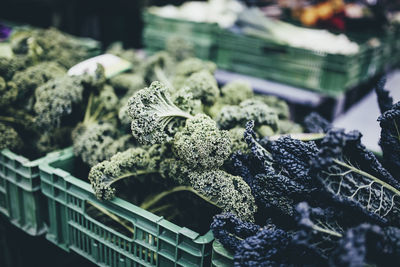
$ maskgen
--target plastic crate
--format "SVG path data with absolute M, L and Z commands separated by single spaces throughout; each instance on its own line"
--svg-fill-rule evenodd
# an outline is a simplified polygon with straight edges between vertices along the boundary
M 165 49 L 167 40 L 171 36 L 178 36 L 186 40 L 194 45 L 195 56 L 199 58 L 208 60 L 212 60 L 216 59 L 217 49 L 217 44 L 213 36 L 206 37 L 202 37 L 187 35 L 183 35 L 179 32 L 175 33 L 167 33 L 160 30 L 147 27 L 143 32 L 143 43 L 147 53 L 152 54 L 158 51 Z
M 109 201 L 100 201 L 96 199 L 92 192 L 90 184 L 71 175 L 76 159 L 73 154 L 72 147 L 63 151 L 62 155 L 56 159 L 48 161 L 40 166 L 41 187 L 43 194 L 47 197 L 49 210 L 49 227 L 46 238 L 67 251 L 74 251 L 101 266 L 209 266 L 211 261 L 211 246 L 214 239 L 211 230 L 203 236 L 187 228 L 178 226 L 164 219 L 119 198 Z M 123 234 L 97 220 L 89 215 L 86 208 L 88 204 L 94 205 L 130 222 L 134 233 L 132 237 Z
M 379 56 L 379 50 L 373 50 L 365 45 L 361 45 L 359 53 L 352 55 L 336 55 L 315 51 L 307 50 L 269 42 L 259 38 L 244 35 L 226 30 L 221 32 L 219 36 L 218 47 L 217 63 L 220 68 L 236 72 L 285 83 L 298 87 L 316 90 L 328 95 L 338 95 L 349 88 L 359 84 L 362 80 L 363 72 L 368 73 L 369 77 L 376 73 L 379 68 L 375 59 L 371 65 L 372 54 Z
M 215 240 L 212 247 L 213 248 L 212 255 L 212 267 L 232 267 L 234 264 L 234 256 L 232 252 L 224 248 L 222 244 L 219 241 Z
M 51 153 L 44 157 L 32 161 L 22 156 L 16 154 L 7 149 L 3 149 L 0 154 L 0 213 L 4 214 L 10 221 L 13 224 L 27 233 L 34 236 L 43 234 L 46 230 L 45 222 L 47 218 L 47 209 L 45 199 L 40 190 L 39 164 L 51 158 L 59 155 L 59 152 Z

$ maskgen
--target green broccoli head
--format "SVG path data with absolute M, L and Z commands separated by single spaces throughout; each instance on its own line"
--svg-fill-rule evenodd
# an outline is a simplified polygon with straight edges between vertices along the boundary
M 230 212 L 236 214 L 242 221 L 254 221 L 254 215 L 257 209 L 254 198 L 252 195 L 250 187 L 247 184 L 241 177 L 235 176 L 221 170 L 211 170 L 207 171 L 196 171 L 190 173 L 189 178 L 192 187 L 201 194 L 210 199 L 223 209 L 224 212 Z
M 159 151 L 160 145 L 152 148 L 143 147 L 131 148 L 123 152 L 120 152 L 111 157 L 111 159 L 101 162 L 91 168 L 89 175 L 90 182 L 97 198 L 102 199 L 112 199 L 115 195 L 115 189 L 113 186 L 114 183 L 126 178 L 143 174 L 155 172 L 154 167 L 159 165 L 159 161 L 160 157 L 156 155 Z
M 0 122 L 0 150 L 7 148 L 11 150 L 18 150 L 22 148 L 23 144 L 23 142 L 21 138 L 17 132 L 11 126 L 4 124 Z
M 80 157 L 82 161 L 91 166 L 93 166 L 102 161 L 110 159 L 116 152 L 126 150 L 132 143 L 130 136 L 124 136 L 120 137 L 118 131 L 114 125 L 109 123 L 100 123 L 80 124 L 79 123 L 72 133 L 73 145 L 75 155 Z
M 209 106 L 213 105 L 217 100 L 219 96 L 219 89 L 216 80 L 213 75 L 211 75 L 209 71 L 205 70 L 198 72 L 194 73 L 186 79 L 182 87 L 189 87 L 194 99 L 199 99 L 204 105 Z
M 223 129 L 229 129 L 233 128 L 237 126 L 244 127 L 247 121 L 253 120 L 257 126 L 266 125 L 270 126 L 275 132 L 278 127 L 278 116 L 274 109 L 271 108 L 266 104 L 258 100 L 253 99 L 249 99 L 241 102 L 239 106 L 227 106 L 223 107 L 217 119 L 219 126 Z
M 215 63 L 208 61 L 204 61 L 200 59 L 196 58 L 188 58 L 178 64 L 175 69 L 175 75 L 173 80 L 173 84 L 176 89 L 180 89 L 181 88 L 188 77 L 197 72 L 199 72 L 203 70 L 207 70 L 212 74 L 214 74 L 216 67 Z
M 18 88 L 15 83 L 11 82 L 9 82 L 7 83 L 0 75 L 0 108 L 3 108 L 7 106 L 11 106 L 16 99 L 17 99 L 18 93 Z
M 171 140 L 175 133 L 176 127 L 173 125 L 179 124 L 179 120 L 191 118 L 193 116 L 178 108 L 172 101 L 167 88 L 161 82 L 153 82 L 149 87 L 136 92 L 134 96 L 129 99 L 128 106 L 128 112 L 132 119 L 131 128 L 133 136 L 142 144 L 151 144 L 162 143 Z
M 181 61 L 194 56 L 194 48 L 193 43 L 190 42 L 183 38 L 179 36 L 172 36 L 167 39 L 166 44 L 166 51 L 173 57 L 175 61 Z
M 36 65 L 29 67 L 24 70 L 15 73 L 12 80 L 16 85 L 18 89 L 18 98 L 21 99 L 29 95 L 33 95 L 36 89 L 40 86 L 44 84 L 48 81 L 55 78 L 60 77 L 66 74 L 66 69 L 54 62 L 43 62 Z
M 221 93 L 222 97 L 221 101 L 225 104 L 234 105 L 238 105 L 243 101 L 252 98 L 254 95 L 252 88 L 248 82 L 237 80 L 238 81 L 233 81 L 227 84 L 221 88 Z
M 227 131 L 219 130 L 215 121 L 203 114 L 199 114 L 187 120 L 184 128 L 176 133 L 173 144 L 173 150 L 177 157 L 193 168 L 209 169 L 221 167 L 231 152 L 231 142 Z

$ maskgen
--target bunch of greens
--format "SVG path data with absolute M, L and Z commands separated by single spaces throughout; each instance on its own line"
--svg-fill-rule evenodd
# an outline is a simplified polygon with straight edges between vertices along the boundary
M 287 137 L 277 139 L 267 138 L 258 139 L 255 134 L 253 120 L 247 124 L 245 136 L 250 152 L 236 153 L 233 158 L 236 174 L 243 178 L 249 186 L 257 204 L 256 224 L 249 224 L 229 212 L 215 217 L 211 227 L 216 238 L 234 253 L 235 266 L 390 266 L 400 258 L 400 186 L 398 174 L 396 170 L 399 140 L 397 127 L 399 103 L 393 105 L 392 100 L 384 89 L 384 81 L 380 81 L 377 86 L 377 91 L 382 114 L 379 119 L 382 130 L 380 143 L 383 151 L 383 165 L 361 142 L 361 135 L 358 131 L 347 132 L 332 127 L 323 119 L 314 113 L 305 120 L 306 130 L 325 133 L 323 139 L 303 141 Z

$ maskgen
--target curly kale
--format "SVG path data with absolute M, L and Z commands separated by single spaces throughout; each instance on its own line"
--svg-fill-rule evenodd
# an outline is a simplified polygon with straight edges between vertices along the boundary
M 192 74 L 205 70 L 209 71 L 213 75 L 216 69 L 216 64 L 212 62 L 208 61 L 204 61 L 200 59 L 196 58 L 189 58 L 184 60 L 178 64 L 177 65 L 175 69 L 175 73 L 173 81 L 173 85 L 176 89 L 180 89 L 183 85 L 187 78 L 189 78 Z
M 199 99 L 204 105 L 209 106 L 213 105 L 217 100 L 219 96 L 219 90 L 215 78 L 211 75 L 209 71 L 205 70 L 198 72 L 194 73 L 187 78 L 183 84 L 183 87 L 188 87 L 193 96 L 194 99 Z
M 306 131 L 306 132 L 313 133 L 325 133 L 331 129 L 332 127 L 330 123 L 325 119 L 315 112 L 311 112 L 304 120 L 304 121 L 303 125 Z
M 106 53 L 114 55 L 126 60 L 132 63 L 133 69 L 132 71 L 137 71 L 137 70 L 141 63 L 141 61 L 134 49 L 124 49 L 123 47 L 123 43 L 121 42 L 114 42 L 107 48 Z
M 142 144 L 152 144 L 161 143 L 165 141 L 172 140 L 176 130 L 174 126 L 175 124 L 179 123 L 179 120 L 192 118 L 193 116 L 177 107 L 172 101 L 167 88 L 161 82 L 153 82 L 150 86 L 137 92 L 134 96 L 129 99 L 128 106 L 128 112 L 132 119 L 131 128 L 133 136 Z
M 254 99 L 258 100 L 263 102 L 272 108 L 277 112 L 279 119 L 286 120 L 290 119 L 290 112 L 288 104 L 283 100 L 282 100 L 277 97 L 270 95 L 259 94 L 254 96 Z
M 112 77 L 110 80 L 110 84 L 116 91 L 120 91 L 126 93 L 127 96 L 131 96 L 137 91 L 145 87 L 145 83 L 142 76 L 137 74 L 125 73 Z
M 6 81 L 10 81 L 15 73 L 24 69 L 27 68 L 33 64 L 32 60 L 30 57 L 21 55 L 14 55 L 10 58 L 4 57 L 0 57 L 0 76 L 2 76 Z
M 27 68 L 21 71 L 16 72 L 12 79 L 12 80 L 16 85 L 18 89 L 18 98 L 21 99 L 25 98 L 27 96 L 34 94 L 35 90 L 42 85 L 51 80 L 55 78 L 60 77 L 66 74 L 66 69 L 54 62 L 43 62 Z
M 161 51 L 156 53 L 147 59 L 146 60 L 143 65 L 141 71 L 145 81 L 148 85 L 154 81 L 159 81 L 167 86 L 172 91 L 173 87 L 170 82 L 169 77 L 171 75 L 170 71 L 172 68 L 173 60 L 169 54 L 164 51 Z
M 239 80 L 237 80 L 228 83 L 221 88 L 221 102 L 225 104 L 232 105 L 238 105 L 243 101 L 252 98 L 254 95 L 253 90 L 250 84 L 247 82 Z
M 21 138 L 17 132 L 12 127 L 7 125 L 0 122 L 0 150 L 7 148 L 11 150 L 18 150 L 22 148 L 23 144 L 23 142 Z
M 238 217 L 231 213 L 224 213 L 214 216 L 214 217 L 210 227 L 213 233 L 215 238 L 225 247 L 234 251 L 238 248 L 243 239 L 254 235 L 260 230 L 260 226 L 250 222 L 245 222 L 237 218 Z
M 159 151 L 159 146 L 148 149 L 144 148 L 131 148 L 123 152 L 119 152 L 106 161 L 101 162 L 91 168 L 89 175 L 90 182 L 97 198 L 106 200 L 111 199 L 115 196 L 116 189 L 113 186 L 115 182 L 134 176 L 152 173 L 156 172 L 159 164 L 160 157 L 156 157 L 154 151 Z
M 399 184 L 386 169 L 383 168 L 372 152 L 369 151 L 360 143 L 361 135 L 357 130 L 346 134 L 343 130 L 334 129 L 329 131 L 321 142 L 321 146 L 319 151 L 311 162 L 311 167 L 314 179 L 320 183 L 323 190 L 327 192 L 333 198 L 341 202 L 345 202 L 372 216 L 376 216 L 392 223 L 398 222 L 400 214 Z
M 193 115 L 204 112 L 203 111 L 203 107 L 202 103 L 200 99 L 195 99 L 195 98 L 192 91 L 193 90 L 188 87 L 182 87 L 182 88 L 174 92 L 172 96 L 172 99 L 175 105 L 184 111 L 189 113 Z
M 217 204 L 224 212 L 230 212 L 236 214 L 241 220 L 248 221 L 254 221 L 254 215 L 257 209 L 254 198 L 251 193 L 250 187 L 245 183 L 241 177 L 234 176 L 222 170 L 214 169 L 215 170 L 195 171 L 190 172 L 188 177 L 191 185 L 195 190 Z
M 194 47 L 192 43 L 183 38 L 179 36 L 170 36 L 166 41 L 166 51 L 172 56 L 175 61 L 179 62 L 192 57 L 194 56 Z
M 237 127 L 230 129 L 228 132 L 229 137 L 231 141 L 231 152 L 234 153 L 239 151 L 245 153 L 249 152 L 248 146 L 244 139 L 244 137 L 245 129 L 240 127 Z
M 243 128 L 247 121 L 253 120 L 257 126 L 270 126 L 275 132 L 278 128 L 278 116 L 275 110 L 271 108 L 263 102 L 252 99 L 241 102 L 239 106 L 225 106 L 221 111 L 217 119 L 218 125 L 223 129 L 230 129 L 238 126 Z
M 392 174 L 396 175 L 396 179 L 400 182 L 400 133 L 399 129 L 400 121 L 400 102 L 398 102 L 389 109 L 382 114 L 378 119 L 381 129 L 381 135 L 380 139 L 379 144 L 382 149 L 383 153 L 383 157 L 385 165 Z
M 15 83 L 11 82 L 6 82 L 0 75 L 0 108 L 2 108 L 13 105 L 14 101 L 17 99 L 18 93 L 18 88 Z
M 192 118 L 188 119 L 184 128 L 176 133 L 174 139 L 173 148 L 176 155 L 187 164 L 192 166 L 194 168 L 208 169 L 217 168 L 223 165 L 224 162 L 230 154 L 231 150 L 231 142 L 227 131 L 219 130 L 215 122 L 206 115 L 202 114 L 198 114 Z
M 75 155 L 80 156 L 81 160 L 90 166 L 93 166 L 103 161 L 111 158 L 115 154 L 120 151 L 124 151 L 129 147 L 131 139 L 130 135 L 119 137 L 119 132 L 113 124 L 109 123 L 92 123 L 90 124 L 79 124 L 72 133 L 73 145 Z

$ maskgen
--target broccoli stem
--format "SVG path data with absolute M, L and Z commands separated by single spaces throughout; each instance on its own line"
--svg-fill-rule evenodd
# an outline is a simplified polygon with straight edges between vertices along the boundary
M 169 80 L 162 69 L 158 66 L 156 65 L 154 68 L 154 72 L 158 80 L 163 83 L 171 90 L 175 89 L 174 88 Z
M 153 198 L 150 200 L 143 202 L 140 207 L 147 210 L 148 209 L 152 206 L 159 202 L 160 200 L 169 195 L 177 192 L 188 191 L 186 192 L 191 192 L 198 196 L 207 202 L 216 207 L 221 208 L 218 204 L 209 199 L 196 191 L 196 190 L 189 186 L 178 186 L 171 189 L 158 194 Z

